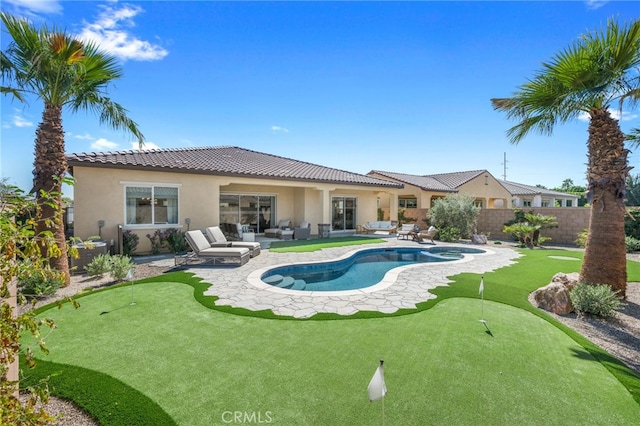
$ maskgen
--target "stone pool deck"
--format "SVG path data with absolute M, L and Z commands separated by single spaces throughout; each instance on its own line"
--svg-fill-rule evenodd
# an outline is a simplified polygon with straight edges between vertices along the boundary
M 510 247 L 484 245 L 450 244 L 438 242 L 438 246 L 465 246 L 487 250 L 486 254 L 466 254 L 464 259 L 457 261 L 408 265 L 389 272 L 380 284 L 365 289 L 340 292 L 309 292 L 278 289 L 261 283 L 258 278 L 263 271 L 277 265 L 335 260 L 361 249 L 379 247 L 434 247 L 430 244 L 419 244 L 415 242 L 391 238 L 382 243 L 324 249 L 307 253 L 276 253 L 266 250 L 241 267 L 196 266 L 186 269 L 212 285 L 204 294 L 219 297 L 215 305 L 224 305 L 256 311 L 271 310 L 277 315 L 307 318 L 319 313 L 335 313 L 346 316 L 361 311 L 378 311 L 384 313 L 392 313 L 402 308 L 415 308 L 416 304 L 437 297 L 429 291 L 438 286 L 447 286 L 451 281 L 446 277 L 466 272 L 482 274 L 512 264 L 521 255 Z M 490 283 L 485 283 L 485 288 L 489 288 Z

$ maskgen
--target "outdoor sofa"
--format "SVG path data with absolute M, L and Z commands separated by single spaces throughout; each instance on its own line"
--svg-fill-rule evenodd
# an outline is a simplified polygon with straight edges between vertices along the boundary
M 390 234 L 395 233 L 397 229 L 397 225 L 391 221 L 369 221 L 363 225 L 363 229 L 365 233 L 384 232 Z

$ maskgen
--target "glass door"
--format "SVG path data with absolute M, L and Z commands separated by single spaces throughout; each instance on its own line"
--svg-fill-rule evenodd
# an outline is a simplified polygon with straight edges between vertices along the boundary
M 356 228 L 356 197 L 332 197 L 332 230 L 352 230 Z

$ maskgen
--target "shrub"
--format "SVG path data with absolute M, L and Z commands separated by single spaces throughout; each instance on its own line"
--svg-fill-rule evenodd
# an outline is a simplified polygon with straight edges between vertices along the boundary
M 188 244 L 185 236 L 185 232 L 181 231 L 177 229 L 173 228 L 174 229 L 167 229 L 165 237 L 166 244 L 169 248 L 171 252 L 176 253 L 186 253 L 188 250 Z
M 25 295 L 32 295 L 37 296 L 54 294 L 59 288 L 63 286 L 65 282 L 64 277 L 59 271 L 55 271 L 48 268 L 38 271 L 29 271 L 23 275 L 18 277 L 18 281 L 21 293 Z
M 450 194 L 445 197 L 435 201 L 433 206 L 429 211 L 427 220 L 439 230 L 439 238 L 444 241 L 442 233 L 448 229 L 456 229 L 458 233 L 458 238 L 470 238 L 477 226 L 477 221 L 480 210 L 480 208 L 474 205 L 475 198 L 467 194 Z
M 604 318 L 609 318 L 613 316 L 617 310 L 618 310 L 626 305 L 617 296 L 617 292 L 613 291 L 611 287 L 607 285 L 592 285 L 581 283 L 569 291 L 570 297 L 575 309 L 579 315 L 589 314 Z
M 125 230 L 123 233 L 123 254 L 127 256 L 132 256 L 135 251 L 138 245 L 139 241 L 139 236 L 131 230 Z
M 578 234 L 578 238 L 575 240 L 575 244 L 580 247 L 584 248 L 586 247 L 587 239 L 589 231 L 588 228 L 582 231 Z
M 128 272 L 135 266 L 130 257 L 125 256 L 116 255 L 111 257 L 110 268 L 109 272 L 114 280 L 119 281 L 124 280 Z
M 90 263 L 85 266 L 85 270 L 89 276 L 102 276 L 106 273 L 110 271 L 111 263 L 111 258 L 109 254 L 99 254 L 94 257 Z
M 640 240 L 637 239 L 633 237 L 627 236 L 625 238 L 626 252 L 629 253 L 633 252 L 638 251 L 640 250 Z
M 458 229 L 454 227 L 449 227 L 442 229 L 438 230 L 439 241 L 440 240 L 444 242 L 455 242 L 459 241 L 460 237 L 460 233 Z

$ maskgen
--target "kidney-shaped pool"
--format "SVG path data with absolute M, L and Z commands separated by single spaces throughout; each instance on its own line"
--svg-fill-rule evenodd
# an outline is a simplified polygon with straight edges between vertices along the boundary
M 475 248 L 452 246 L 445 247 L 415 248 L 406 247 L 366 249 L 358 251 L 349 257 L 329 262 L 287 265 L 272 268 L 263 273 L 260 277 L 264 283 L 274 287 L 292 290 L 307 291 L 337 291 L 361 289 L 372 286 L 380 282 L 387 272 L 395 268 L 411 264 L 431 262 L 444 262 L 462 259 L 465 254 L 484 254 L 484 250 Z

